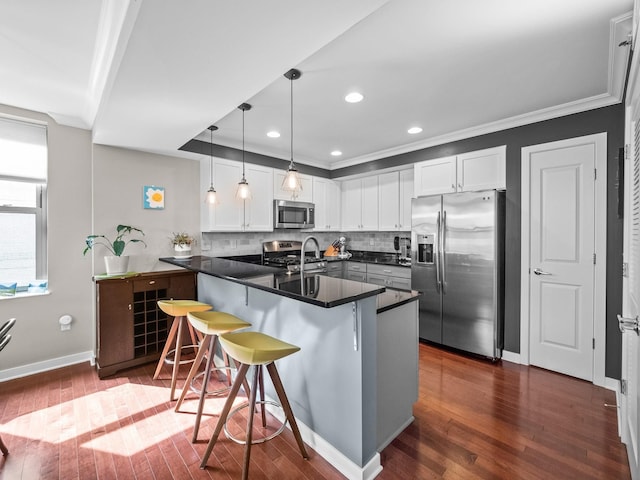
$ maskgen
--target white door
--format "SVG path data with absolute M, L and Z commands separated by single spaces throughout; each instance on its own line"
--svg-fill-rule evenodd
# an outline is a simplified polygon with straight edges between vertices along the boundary
M 593 375 L 595 245 L 594 240 L 594 197 L 595 191 L 596 135 L 530 147 L 527 149 L 530 182 L 529 227 L 530 232 L 529 269 L 529 359 L 531 364 L 576 377 L 592 381 Z
M 631 125 L 627 120 L 627 141 L 632 147 L 631 155 L 625 160 L 624 177 L 624 233 L 623 262 L 628 265 L 627 276 L 623 277 L 623 304 L 622 315 L 628 319 L 635 319 L 640 313 L 640 211 L 638 207 L 640 203 L 640 122 L 638 118 L 639 111 Z M 640 372 L 638 365 L 639 337 L 634 331 L 625 329 L 622 338 L 622 380 L 624 386 L 621 397 L 621 440 L 626 444 L 630 469 L 634 480 L 640 479 L 638 432 L 640 428 L 638 416 Z

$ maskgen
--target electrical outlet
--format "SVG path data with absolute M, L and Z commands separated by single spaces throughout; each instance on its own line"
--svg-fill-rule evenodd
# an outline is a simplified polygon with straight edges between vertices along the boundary
M 369 240 L 369 244 L 370 246 L 374 246 L 375 245 L 375 241 L 373 238 Z
M 230 242 L 230 247 L 234 249 L 238 248 L 237 247 L 237 239 L 231 239 Z

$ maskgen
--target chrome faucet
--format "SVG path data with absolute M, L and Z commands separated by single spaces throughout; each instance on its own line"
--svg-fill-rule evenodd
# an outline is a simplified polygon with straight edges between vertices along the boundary
M 315 253 L 316 259 L 320 259 L 320 249 L 319 244 L 316 238 L 312 236 L 308 236 L 303 240 L 301 249 L 300 270 L 302 272 L 304 272 L 305 258 L 305 248 L 308 241 L 313 241 L 315 244 Z

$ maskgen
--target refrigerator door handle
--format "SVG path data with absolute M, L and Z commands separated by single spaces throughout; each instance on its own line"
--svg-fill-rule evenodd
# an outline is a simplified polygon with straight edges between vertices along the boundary
M 441 265 L 441 279 L 442 277 L 441 285 L 442 293 L 446 295 L 446 266 L 445 268 L 446 261 L 445 254 L 446 246 L 445 242 L 446 230 L 446 210 L 443 211 L 440 239 Z
M 440 293 L 441 288 L 440 267 L 440 250 L 439 246 L 441 227 L 441 215 L 438 211 L 437 219 L 436 223 L 437 239 L 438 244 L 436 245 L 435 258 L 436 282 L 436 292 Z

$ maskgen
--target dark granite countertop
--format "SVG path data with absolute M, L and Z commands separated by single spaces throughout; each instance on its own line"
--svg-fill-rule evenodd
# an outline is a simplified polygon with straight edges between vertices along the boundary
M 385 292 L 386 287 L 314 274 L 305 274 L 302 280 L 300 274 L 292 274 L 284 273 L 283 269 L 225 259 L 217 257 L 194 256 L 188 259 L 160 258 L 161 261 L 182 267 L 194 271 L 214 276 L 298 300 L 321 307 L 329 308 L 359 300 Z M 387 308 L 393 299 L 390 295 L 383 303 Z
M 329 261 L 351 261 L 363 263 L 368 263 L 392 265 L 410 268 L 412 263 L 402 260 L 398 254 L 386 252 L 364 251 L 352 250 L 354 251 L 350 251 L 351 257 L 347 259 L 341 259 L 337 257 L 323 257 Z
M 419 292 L 412 290 L 411 291 L 391 289 L 385 289 L 387 290 L 377 296 L 377 313 L 381 313 L 407 303 L 418 300 Z

